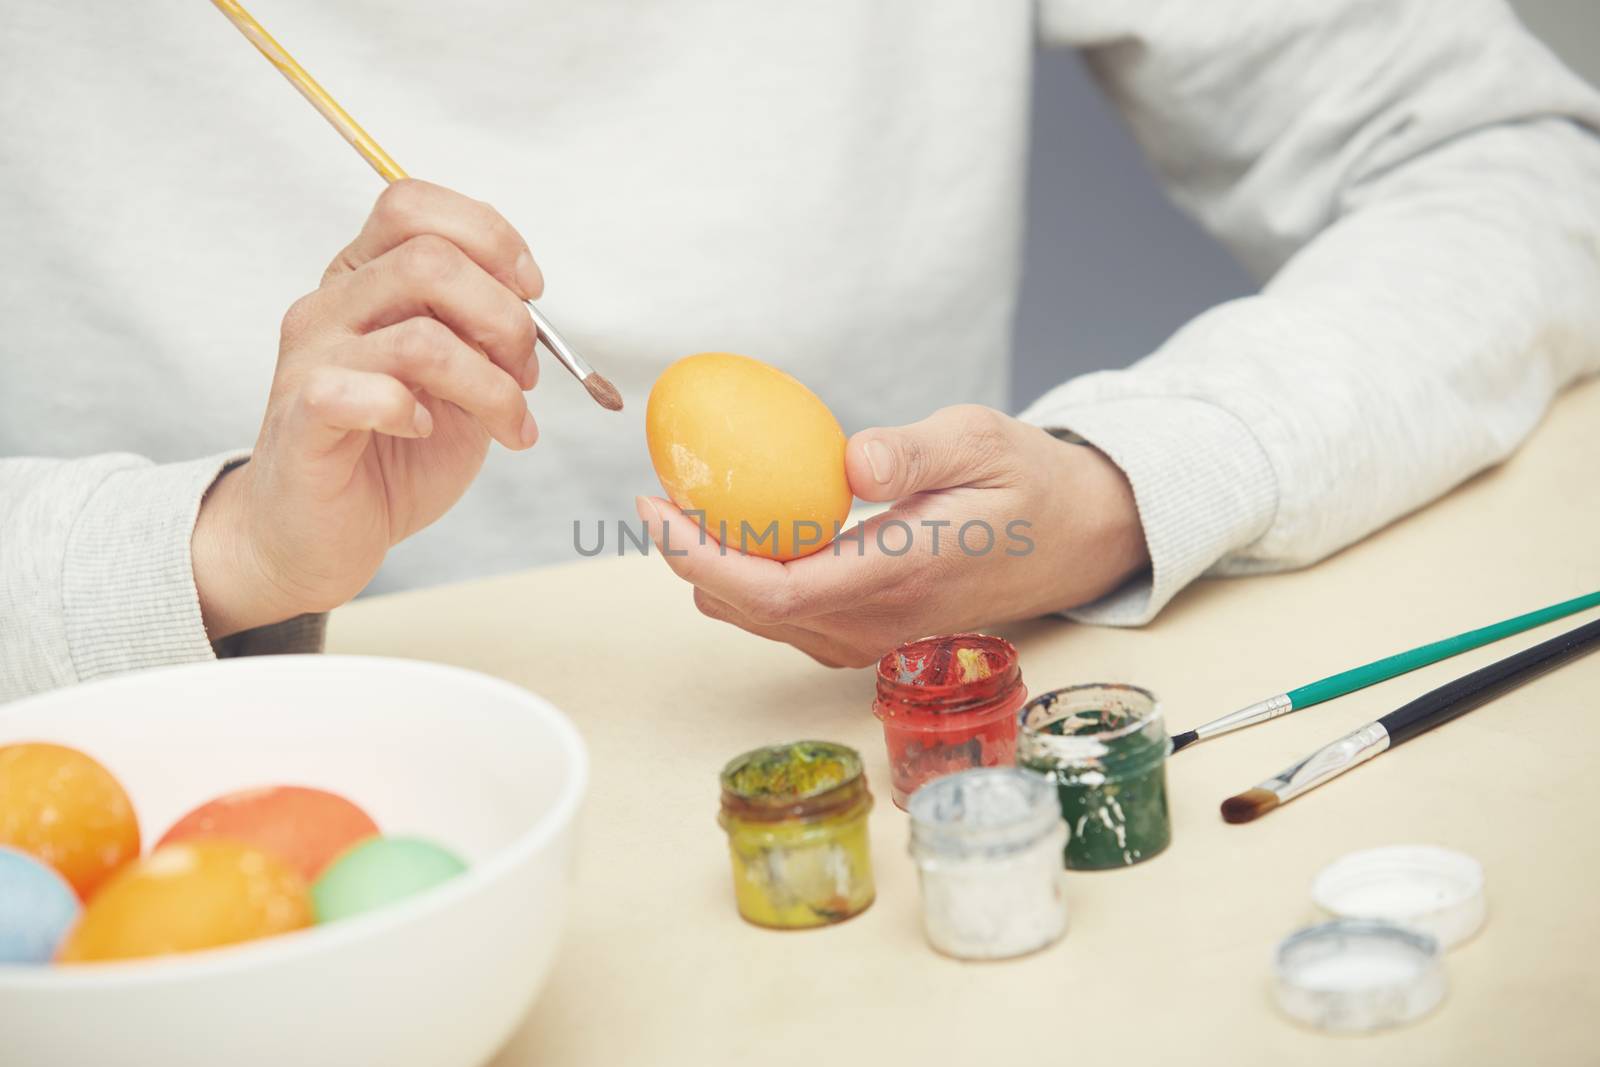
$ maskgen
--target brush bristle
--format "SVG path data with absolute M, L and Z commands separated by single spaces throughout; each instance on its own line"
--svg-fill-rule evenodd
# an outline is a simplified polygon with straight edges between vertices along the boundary
M 1269 790 L 1257 787 L 1226 799 L 1221 806 L 1221 812 L 1225 821 L 1231 824 L 1238 824 L 1253 821 L 1279 805 L 1281 801 L 1277 794 Z
M 623 407 L 623 400 L 621 394 L 611 382 L 598 373 L 592 373 L 582 380 L 582 384 L 594 400 L 602 407 L 611 411 L 620 411 Z
M 1191 730 L 1171 736 L 1171 752 L 1175 753 L 1185 748 L 1199 740 L 1197 731 Z

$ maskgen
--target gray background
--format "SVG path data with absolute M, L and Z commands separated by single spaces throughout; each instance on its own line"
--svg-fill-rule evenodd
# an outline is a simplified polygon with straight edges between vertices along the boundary
M 1169 204 L 1113 109 L 1101 97 L 1072 51 L 1045 51 L 1036 65 L 1028 231 L 1024 280 L 1018 313 L 1012 387 L 1013 405 L 1019 408 L 1054 384 L 1084 371 L 1122 366 L 1153 350 L 1183 322 L 1215 303 L 1253 291 L 1254 283 L 1225 250 Z M 1525 22 L 1573 68 L 1600 85 L 1600 0 L 1518 0 L 1513 4 Z

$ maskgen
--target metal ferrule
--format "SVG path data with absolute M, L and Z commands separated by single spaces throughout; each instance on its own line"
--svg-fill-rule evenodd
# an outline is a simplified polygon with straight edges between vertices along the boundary
M 1319 785 L 1386 750 L 1390 744 L 1389 734 L 1381 723 L 1374 721 L 1318 750 L 1273 778 L 1257 786 L 1275 793 L 1283 803 Z
M 566 341 L 540 309 L 530 301 L 524 301 L 537 327 L 539 338 L 552 353 L 580 382 L 593 373 L 593 369 Z
M 1292 702 L 1286 694 L 1281 694 L 1250 705 L 1206 723 L 1196 728 L 1197 740 L 1203 740 L 1241 728 L 1280 717 L 1294 710 Z

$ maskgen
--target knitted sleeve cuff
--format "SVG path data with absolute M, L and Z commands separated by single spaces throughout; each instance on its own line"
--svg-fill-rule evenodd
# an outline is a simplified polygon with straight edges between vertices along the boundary
M 1247 426 L 1232 413 L 1202 400 L 1172 396 L 1128 397 L 1059 405 L 1048 394 L 1020 418 L 1055 433 L 1076 435 L 1108 456 L 1127 476 L 1136 500 L 1151 561 L 1151 570 L 1097 601 L 1065 613 L 1074 620 L 1107 625 L 1134 626 L 1149 622 L 1177 592 L 1227 554 L 1258 539 L 1271 525 L 1277 506 L 1277 483 L 1267 455 Z

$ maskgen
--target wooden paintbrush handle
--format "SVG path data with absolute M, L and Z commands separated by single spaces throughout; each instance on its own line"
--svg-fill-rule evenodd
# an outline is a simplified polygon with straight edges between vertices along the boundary
M 211 0 L 214 4 L 259 51 L 386 181 L 392 182 L 404 179 L 409 176 L 385 151 L 236 0 Z
M 1439 687 L 1377 720 L 1388 733 L 1392 747 L 1453 719 L 1541 675 L 1600 647 L 1600 620 L 1595 620 Z

